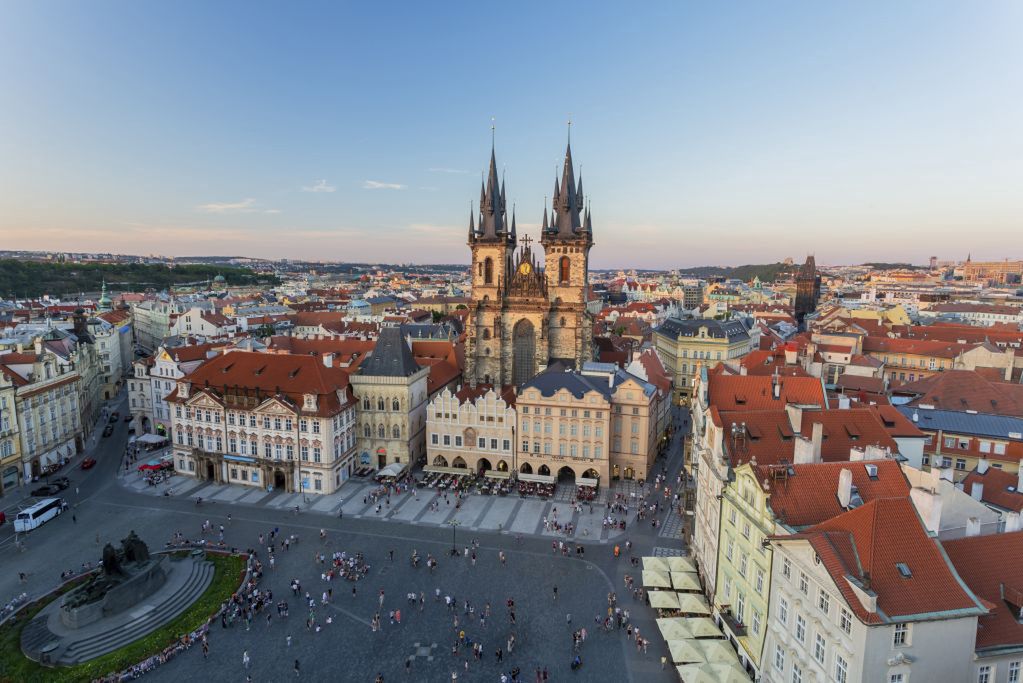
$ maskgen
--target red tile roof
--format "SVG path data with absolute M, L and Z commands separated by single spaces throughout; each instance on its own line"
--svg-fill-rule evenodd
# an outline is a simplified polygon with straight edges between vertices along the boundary
M 218 356 L 204 363 L 180 381 L 190 382 L 195 392 L 206 391 L 219 400 L 225 395 L 258 391 L 264 398 L 277 394 L 287 397 L 298 409 L 302 407 L 305 393 L 318 395 L 317 415 L 330 416 L 335 414 L 343 407 L 335 391 L 342 390 L 346 405 L 352 401 L 347 370 L 336 366 L 327 368 L 320 358 L 304 355 L 233 351 Z M 176 389 L 166 398 L 170 402 L 183 402 Z
M 877 467 L 877 475 L 872 478 L 867 471 L 865 462 L 829 462 L 782 466 L 767 466 L 759 465 L 754 468 L 758 482 L 769 497 L 770 508 L 780 521 L 792 528 L 805 527 L 823 522 L 844 512 L 837 495 L 840 472 L 844 469 L 850 470 L 853 484 L 864 503 L 879 498 L 904 497 L 909 496 L 911 487 L 899 463 L 893 460 L 875 460 L 868 463 Z
M 846 601 L 859 618 L 867 624 L 879 624 L 900 617 L 950 618 L 984 614 L 985 608 L 961 583 L 935 540 L 928 535 L 909 497 L 896 498 L 878 498 L 788 538 L 808 540 Z M 877 597 L 877 611 L 867 611 L 847 581 L 847 576 L 863 585 L 866 581 Z M 898 564 L 906 565 L 912 576 L 903 577 Z
M 966 349 L 963 345 L 941 341 L 936 341 L 868 336 L 863 341 L 863 353 L 884 354 L 905 354 L 940 358 L 953 359 Z
M 949 410 L 975 410 L 979 412 L 1013 416 L 1023 416 L 1023 386 L 991 381 L 974 371 L 968 370 L 948 370 L 916 381 L 900 385 L 895 393 L 904 394 L 914 394 L 918 396 L 910 403 L 914 405 L 925 404 Z
M 972 487 L 975 482 L 983 485 L 981 500 L 985 503 L 995 506 L 1003 510 L 1019 512 L 1023 511 L 1023 492 L 1017 490 L 1018 482 L 1018 476 L 994 467 L 990 467 L 982 474 L 976 468 L 967 474 L 963 482 L 963 490 L 967 493 L 972 495 Z
M 946 541 L 942 544 L 955 569 L 971 591 L 988 604 L 991 613 L 979 618 L 975 646 L 978 651 L 999 647 L 1023 647 L 1023 625 L 1015 618 L 1023 605 L 1023 566 L 1015 559 L 1023 556 L 1023 531 L 1016 532 L 984 535 Z
M 809 377 L 782 377 L 777 380 L 780 386 L 779 399 L 773 397 L 773 378 L 769 376 L 733 375 L 715 374 L 708 377 L 708 400 L 722 412 L 738 410 L 759 410 L 783 408 L 786 403 L 826 406 L 826 399 L 821 379 Z

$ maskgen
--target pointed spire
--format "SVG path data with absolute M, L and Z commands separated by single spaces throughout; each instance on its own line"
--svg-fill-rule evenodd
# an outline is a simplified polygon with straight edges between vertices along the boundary
M 470 200 L 470 221 L 468 234 L 468 238 L 470 243 L 474 241 L 476 236 L 474 221 L 474 216 L 473 205 Z
M 498 176 L 495 151 L 492 146 L 488 177 L 484 185 L 484 190 L 481 203 L 480 238 L 485 239 L 494 239 L 505 233 L 505 205 L 502 188 Z
M 576 193 L 579 204 L 584 204 L 583 184 L 582 175 L 582 166 L 580 166 L 580 174 Z
M 510 241 L 513 245 L 517 239 L 516 230 L 515 207 L 513 203 L 512 219 L 511 223 Z
M 547 197 L 545 197 L 544 202 L 544 208 L 542 228 L 542 233 L 546 233 L 549 229 L 548 217 L 547 206 Z
M 581 226 L 580 213 L 581 208 L 575 182 L 570 143 L 566 147 L 565 159 L 559 194 L 555 200 L 555 208 L 557 212 L 557 219 L 556 224 L 559 237 L 566 238 L 573 237 Z
M 583 230 L 588 233 L 592 233 L 591 212 L 590 207 L 591 206 L 587 205 Z

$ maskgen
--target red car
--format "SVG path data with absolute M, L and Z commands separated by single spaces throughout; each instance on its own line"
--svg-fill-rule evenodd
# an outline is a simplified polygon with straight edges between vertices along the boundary
M 93 458 L 87 458 L 82 461 L 80 466 L 82 470 L 90 469 L 96 464 L 96 460 Z

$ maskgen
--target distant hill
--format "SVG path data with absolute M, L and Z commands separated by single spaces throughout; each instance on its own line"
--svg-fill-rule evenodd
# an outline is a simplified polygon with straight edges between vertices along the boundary
M 702 266 L 694 268 L 680 269 L 680 274 L 703 278 L 723 277 L 738 279 L 744 281 L 750 281 L 757 277 L 763 282 L 772 282 L 780 278 L 779 276 L 794 274 L 798 267 L 797 265 L 787 265 L 783 263 L 773 263 L 771 264 L 750 264 L 733 267 L 713 266 Z
M 861 265 L 878 270 L 894 270 L 898 269 L 907 270 L 926 270 L 926 267 L 905 263 L 870 262 Z
M 277 284 L 278 280 L 274 276 L 258 274 L 247 268 L 205 265 L 177 265 L 173 267 L 146 264 L 52 263 L 7 259 L 0 261 L 0 297 L 37 297 L 45 294 L 67 298 L 82 292 L 98 292 L 105 277 L 109 289 L 114 292 L 129 291 L 143 291 L 148 288 L 162 290 L 174 285 L 204 282 L 222 274 L 229 285 L 243 285 L 260 283 Z

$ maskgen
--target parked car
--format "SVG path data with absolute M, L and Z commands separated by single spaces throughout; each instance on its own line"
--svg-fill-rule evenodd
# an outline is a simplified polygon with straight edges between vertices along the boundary
M 104 429 L 102 433 L 102 437 L 107 437 L 111 436 L 113 432 L 113 426 L 108 424 Z
M 97 461 L 93 458 L 85 458 L 82 462 L 80 466 L 83 470 L 89 469 L 96 465 Z
M 57 486 L 53 484 L 46 484 L 36 488 L 31 491 L 31 495 L 39 497 L 44 497 L 51 496 L 59 492 L 61 489 Z
M 119 416 L 115 413 L 111 414 L 108 420 L 108 423 L 112 424 L 117 422 Z
M 132 416 L 129 412 L 129 414 L 126 414 L 123 419 L 124 422 L 129 422 L 132 420 Z
M 54 479 L 50 481 L 50 484 L 57 486 L 61 491 L 67 488 L 72 484 L 69 478 L 65 476 L 61 476 Z

